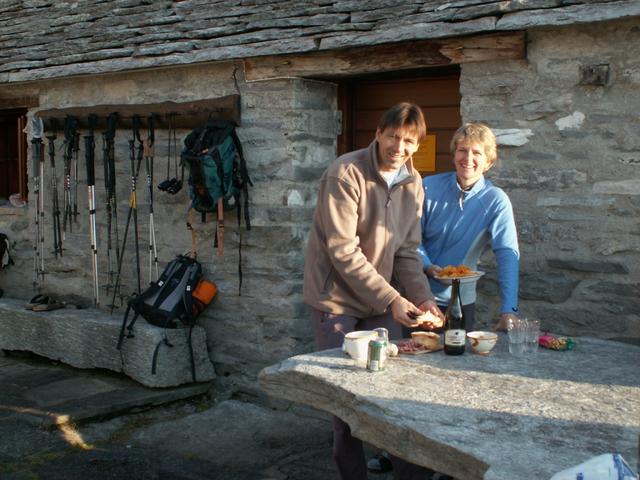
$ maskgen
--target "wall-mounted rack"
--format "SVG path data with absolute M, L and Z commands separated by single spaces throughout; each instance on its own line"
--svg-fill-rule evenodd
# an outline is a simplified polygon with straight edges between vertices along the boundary
M 208 119 L 215 120 L 227 120 L 240 127 L 241 108 L 240 103 L 240 95 L 230 95 L 224 97 L 180 103 L 168 101 L 160 103 L 129 105 L 99 105 L 87 107 L 72 107 L 61 109 L 52 109 L 37 111 L 35 116 L 43 120 L 45 131 L 59 130 L 63 128 L 65 116 L 73 116 L 77 118 L 80 128 L 89 128 L 88 117 L 94 114 L 97 118 L 96 128 L 103 129 L 107 127 L 107 117 L 114 112 L 118 115 L 118 128 L 132 128 L 132 120 L 135 115 L 139 116 L 141 128 L 147 127 L 149 117 L 154 116 L 154 128 L 170 128 L 170 117 L 173 116 L 172 128 L 195 128 L 205 123 Z

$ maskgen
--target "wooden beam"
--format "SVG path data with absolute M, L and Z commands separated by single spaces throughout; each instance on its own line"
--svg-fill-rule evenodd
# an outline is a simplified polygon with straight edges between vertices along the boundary
M 107 116 L 114 112 L 118 114 L 118 128 L 131 128 L 134 115 L 139 116 L 141 121 L 140 127 L 146 127 L 148 118 L 153 115 L 155 128 L 169 128 L 169 116 L 174 113 L 173 126 L 177 128 L 194 128 L 203 124 L 209 119 L 216 120 L 226 120 L 240 126 L 240 95 L 230 95 L 225 97 L 180 103 L 169 101 L 160 103 L 131 105 L 102 105 L 43 110 L 36 112 L 35 116 L 43 119 L 45 130 L 62 129 L 64 117 L 71 116 L 78 118 L 80 128 L 87 128 L 89 115 L 97 115 L 97 128 L 107 128 Z
M 406 70 L 473 62 L 525 58 L 526 52 L 524 32 L 509 32 L 465 37 L 408 42 L 376 46 L 310 53 L 299 55 L 268 56 L 249 58 L 244 61 L 246 80 L 251 81 L 285 77 L 300 77 L 325 78 L 384 72 L 399 70 Z

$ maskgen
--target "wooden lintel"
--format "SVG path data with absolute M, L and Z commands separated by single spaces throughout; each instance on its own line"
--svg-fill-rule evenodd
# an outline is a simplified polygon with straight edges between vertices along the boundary
M 416 41 L 367 47 L 310 53 L 299 55 L 268 56 L 251 58 L 244 61 L 246 79 L 252 81 L 272 78 L 293 77 L 324 78 L 413 69 L 492 60 L 519 59 L 525 58 L 526 50 L 524 32 L 507 32 L 465 37 Z
M 180 103 L 169 101 L 160 103 L 131 105 L 100 105 L 84 107 L 73 107 L 60 109 L 39 110 L 35 115 L 43 120 L 45 131 L 57 130 L 62 131 L 64 119 L 68 116 L 77 117 L 80 128 L 89 128 L 89 115 L 95 115 L 97 119 L 96 128 L 103 129 L 107 127 L 107 118 L 112 112 L 117 114 L 117 128 L 128 128 L 132 127 L 134 116 L 138 116 L 140 120 L 140 127 L 145 129 L 148 125 L 148 119 L 153 115 L 154 123 L 154 128 L 168 128 L 172 116 L 172 125 L 176 128 L 194 128 L 203 124 L 209 119 L 216 120 L 227 120 L 240 127 L 240 117 L 241 112 L 239 95 L 230 95 L 225 97 Z

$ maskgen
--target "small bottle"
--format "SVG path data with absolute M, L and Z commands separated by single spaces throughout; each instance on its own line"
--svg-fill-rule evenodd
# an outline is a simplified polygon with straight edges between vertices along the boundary
M 466 336 L 465 320 L 463 315 L 461 301 L 459 292 L 460 284 L 460 279 L 452 279 L 452 294 L 447 308 L 445 314 L 444 341 L 444 352 L 448 355 L 459 355 L 463 354 L 465 350 Z

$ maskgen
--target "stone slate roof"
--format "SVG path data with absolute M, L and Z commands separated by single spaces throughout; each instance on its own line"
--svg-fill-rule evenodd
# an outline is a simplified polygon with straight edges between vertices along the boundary
M 418 40 L 608 20 L 640 15 L 640 0 L 522 0 L 500 1 L 466 0 L 439 1 L 431 0 L 71 0 L 1 0 L 0 5 L 0 84 L 156 67 L 245 58 L 257 56 L 299 53 Z

